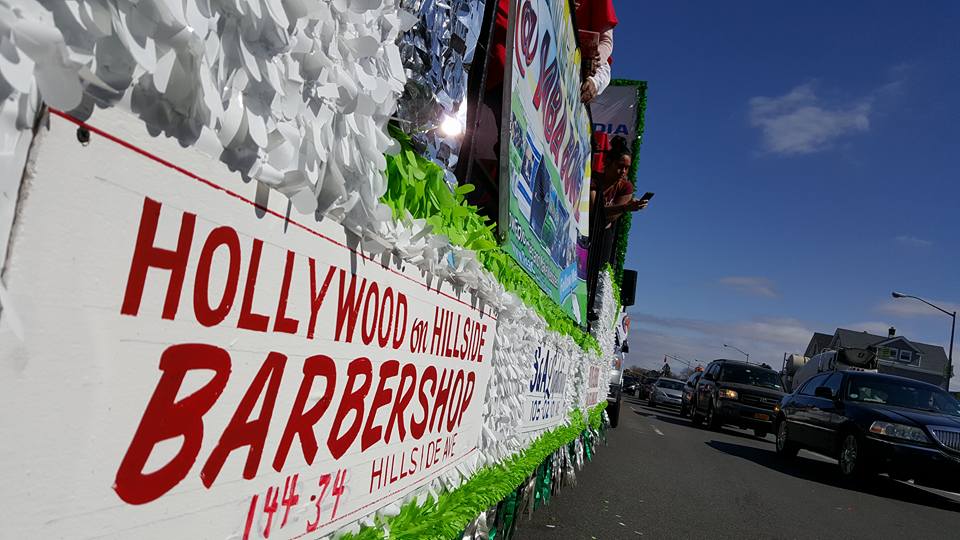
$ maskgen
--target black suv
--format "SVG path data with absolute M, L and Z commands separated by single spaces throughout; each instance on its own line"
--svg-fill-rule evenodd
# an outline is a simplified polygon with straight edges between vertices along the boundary
M 782 382 L 778 373 L 766 366 L 730 360 L 720 359 L 710 363 L 697 383 L 691 411 L 693 423 L 699 425 L 705 422 L 709 429 L 718 429 L 724 424 L 734 425 L 745 429 L 752 428 L 756 437 L 763 437 L 773 429 L 773 422 L 779 409 L 779 403 L 785 394 Z
M 698 382 L 703 374 L 703 371 L 696 371 L 687 378 L 682 391 L 681 406 L 680 412 L 681 416 L 688 416 L 693 408 L 696 399 L 694 399 Z

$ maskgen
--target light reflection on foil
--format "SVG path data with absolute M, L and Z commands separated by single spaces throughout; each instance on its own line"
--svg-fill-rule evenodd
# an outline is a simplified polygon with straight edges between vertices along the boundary
M 456 168 L 461 142 L 461 135 L 466 123 L 466 108 L 467 76 L 476 48 L 486 0 L 402 0 L 401 7 L 417 16 L 417 24 L 401 36 L 398 43 L 408 78 L 404 94 L 399 102 L 397 115 L 404 130 L 410 133 L 418 150 L 445 170 L 448 184 L 455 187 L 456 181 L 452 171 Z M 460 123 L 459 133 L 451 124 L 453 120 Z

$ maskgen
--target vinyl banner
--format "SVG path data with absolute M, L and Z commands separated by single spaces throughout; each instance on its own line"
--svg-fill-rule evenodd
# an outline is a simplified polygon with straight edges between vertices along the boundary
M 590 103 L 594 132 L 599 133 L 606 133 L 608 137 L 621 136 L 627 141 L 628 148 L 632 148 L 633 143 L 637 136 L 637 129 L 638 101 L 642 83 L 638 82 L 631 84 L 622 82 L 618 84 L 612 84 L 601 94 Z
M 501 227 L 505 232 L 505 248 L 534 279 L 545 292 L 579 323 L 586 322 L 586 241 L 589 231 L 590 124 L 586 108 L 580 102 L 580 57 L 571 20 L 570 3 L 566 1 L 516 0 L 512 7 L 509 88 L 505 98 L 501 152 L 501 178 L 509 178 L 509 190 L 501 189 Z
M 244 181 L 217 161 L 168 139 L 152 139 L 136 118 L 114 109 L 96 113 L 90 144 L 77 142 L 77 126 L 56 114 L 36 144 L 36 158 L 23 193 L 4 280 L 7 289 L 0 328 L 0 408 L 5 412 L 0 428 L 0 500 L 5 510 L 4 535 L 13 538 L 319 538 L 393 502 L 476 457 L 496 326 L 495 313 L 477 310 L 469 292 L 458 292 L 449 283 L 426 280 L 414 266 L 401 267 L 392 257 L 368 258 L 341 226 L 330 220 L 290 212 L 288 199 Z
M 537 349 L 532 362 L 534 372 L 523 397 L 523 414 L 519 432 L 531 438 L 553 427 L 565 423 L 567 416 L 567 393 L 572 382 L 568 382 L 574 368 L 571 355 L 562 355 L 555 344 L 542 343 Z

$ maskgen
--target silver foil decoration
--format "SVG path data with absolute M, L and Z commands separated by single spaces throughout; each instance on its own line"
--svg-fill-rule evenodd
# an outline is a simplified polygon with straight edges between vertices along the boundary
M 492 526 L 493 528 L 497 515 L 497 506 L 495 505 L 480 513 L 465 529 L 461 540 L 488 540 Z
M 574 461 L 568 448 L 564 446 L 563 475 L 563 485 L 564 487 L 577 485 L 577 480 L 574 465 Z
M 410 30 L 401 35 L 398 45 L 407 76 L 404 94 L 399 100 L 397 115 L 404 130 L 411 135 L 418 151 L 445 169 L 448 183 L 452 186 L 457 183 L 453 173 L 458 161 L 462 134 L 466 124 L 466 107 L 467 77 L 474 55 L 487 0 L 401 0 L 402 10 L 414 13 L 418 20 Z

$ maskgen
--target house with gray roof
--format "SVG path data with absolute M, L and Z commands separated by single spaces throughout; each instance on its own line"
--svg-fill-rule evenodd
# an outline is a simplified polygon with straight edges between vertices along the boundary
M 833 335 L 815 332 L 803 356 L 811 357 L 824 351 L 845 348 L 871 349 L 876 352 L 878 360 L 878 371 L 922 381 L 944 387 L 947 381 L 946 373 L 948 360 L 944 347 L 910 341 L 905 337 L 895 335 L 895 329 L 891 327 L 886 337 L 860 331 L 837 328 Z

